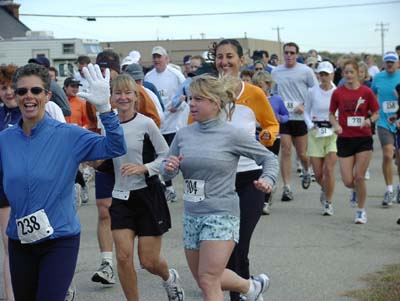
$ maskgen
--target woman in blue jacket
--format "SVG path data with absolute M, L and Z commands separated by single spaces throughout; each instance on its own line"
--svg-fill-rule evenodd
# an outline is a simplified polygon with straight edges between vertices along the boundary
M 63 301 L 73 276 L 77 260 L 80 238 L 80 226 L 74 200 L 74 181 L 78 167 L 81 162 L 114 157 L 122 155 L 127 152 L 122 129 L 116 116 L 111 110 L 109 102 L 109 71 L 104 79 L 98 66 L 90 65 L 83 71 L 91 86 L 91 94 L 81 94 L 96 106 L 106 130 L 106 136 L 101 136 L 76 126 L 58 122 L 45 114 L 45 104 L 51 96 L 50 87 L 50 75 L 45 67 L 35 64 L 28 64 L 15 71 L 12 83 L 15 90 L 17 103 L 22 115 L 22 121 L 0 133 L 0 170 L 5 193 L 11 207 L 10 218 L 7 229 L 9 244 L 10 270 L 15 300 L 48 300 Z

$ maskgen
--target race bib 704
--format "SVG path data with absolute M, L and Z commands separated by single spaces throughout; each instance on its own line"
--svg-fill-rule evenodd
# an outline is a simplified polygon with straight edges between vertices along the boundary
M 192 202 L 199 202 L 204 200 L 205 198 L 205 193 L 204 189 L 205 185 L 205 180 L 186 179 L 184 181 L 184 193 L 183 198 L 185 201 Z

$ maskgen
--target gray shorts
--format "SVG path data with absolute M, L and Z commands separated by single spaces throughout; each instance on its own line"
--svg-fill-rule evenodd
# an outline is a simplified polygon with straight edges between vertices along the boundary
M 394 133 L 387 129 L 381 127 L 377 127 L 377 131 L 378 135 L 381 145 L 382 146 L 390 144 L 394 145 L 395 141 L 395 133 Z
M 199 216 L 183 215 L 183 237 L 185 249 L 192 250 L 199 250 L 201 241 L 218 240 L 225 240 L 223 241 L 233 240 L 238 244 L 239 238 L 239 230 L 240 218 L 232 215 L 213 215 Z

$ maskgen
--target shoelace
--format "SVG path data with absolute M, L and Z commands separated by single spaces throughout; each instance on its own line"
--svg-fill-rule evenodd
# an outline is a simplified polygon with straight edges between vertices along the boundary
M 113 276 L 113 272 L 112 269 L 108 263 L 102 263 L 101 266 L 101 271 L 105 273 L 105 275 L 106 273 L 108 277 L 112 277 Z
M 166 288 L 169 298 L 171 298 L 173 300 L 180 300 L 179 295 L 180 294 L 176 285 L 168 285 Z

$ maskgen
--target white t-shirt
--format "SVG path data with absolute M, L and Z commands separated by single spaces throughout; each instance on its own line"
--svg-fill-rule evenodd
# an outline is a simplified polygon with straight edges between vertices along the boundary
M 304 117 L 304 121 L 305 121 L 309 130 L 314 126 L 313 122 L 320 121 L 329 121 L 329 108 L 330 104 L 331 96 L 336 87 L 335 85 L 328 91 L 322 90 L 318 84 L 308 90 L 308 92 L 305 103 Z
M 54 119 L 59 121 L 65 123 L 66 121 L 64 117 L 63 113 L 60 107 L 55 103 L 51 101 L 48 101 L 45 106 L 45 109 L 48 114 Z
M 175 133 L 181 128 L 187 125 L 187 121 L 189 113 L 189 108 L 186 102 L 182 102 L 182 104 L 178 107 L 176 112 L 170 112 L 169 109 L 171 106 L 171 102 L 172 98 L 178 91 L 179 87 L 185 79 L 182 73 L 172 67 L 168 66 L 163 72 L 157 72 L 155 68 L 146 74 L 144 80 L 150 82 L 155 85 L 162 99 L 165 108 L 164 115 L 164 119 L 161 125 L 161 130 L 162 134 L 166 134 Z
M 368 70 L 368 74 L 372 77 L 373 77 L 378 73 L 380 72 L 379 68 L 375 65 L 373 65 L 369 67 Z

